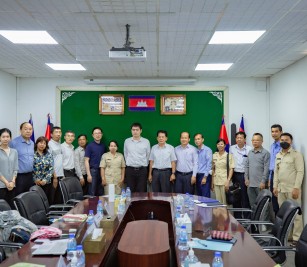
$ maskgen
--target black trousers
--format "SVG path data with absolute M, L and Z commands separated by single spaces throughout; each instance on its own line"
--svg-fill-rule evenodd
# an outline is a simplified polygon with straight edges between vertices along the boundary
M 157 169 L 153 169 L 152 174 L 152 191 L 155 192 L 162 192 L 171 193 L 172 189 L 172 184 L 170 181 L 170 177 L 172 173 L 172 170 L 170 169 L 163 169 L 161 170 Z
M 52 204 L 63 204 L 63 199 L 62 194 L 60 188 L 59 181 L 64 177 L 57 177 L 58 181 L 57 186 L 58 187 L 54 189 L 54 199 Z
M 16 190 L 15 192 L 16 196 L 24 192 L 28 192 L 30 188 L 30 187 L 34 185 L 33 176 L 32 172 L 28 172 L 30 173 L 18 173 L 16 179 Z
M 147 167 L 132 167 L 128 166 L 126 167 L 125 178 L 125 182 L 128 188 L 129 186 L 131 191 L 132 192 L 147 192 L 148 169 Z
M 64 169 L 64 177 L 72 177 L 76 176 L 75 173 L 75 169 L 74 168 L 69 170 Z
M 0 199 L 4 199 L 11 207 L 13 209 L 15 209 L 13 202 L 13 198 L 17 195 L 15 195 L 15 189 L 17 188 L 15 188 L 10 191 L 6 188 L 0 188 Z
M 241 200 L 242 201 L 233 203 L 233 207 L 236 208 L 244 208 L 251 209 L 248 196 L 247 192 L 247 188 L 245 184 L 245 182 L 244 173 L 236 172 L 233 173 L 232 181 L 233 183 L 237 183 L 240 185 L 241 189 Z M 245 213 L 239 212 L 234 212 L 234 217 L 237 218 L 246 218 L 246 219 L 250 217 L 250 213 L 248 212 L 243 212 Z
M 46 184 L 43 186 L 40 187 L 44 190 L 44 191 L 48 199 L 49 205 L 53 205 L 52 204 L 54 201 L 55 190 L 53 186 L 52 180 L 51 179 L 51 183 Z

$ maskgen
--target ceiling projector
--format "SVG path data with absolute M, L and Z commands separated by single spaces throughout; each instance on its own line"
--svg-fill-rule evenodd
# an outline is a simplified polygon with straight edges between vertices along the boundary
M 131 46 L 131 43 L 129 35 L 129 31 L 130 25 L 126 24 L 126 41 L 123 47 L 122 48 L 118 48 L 112 47 L 109 52 L 109 58 L 114 61 L 145 61 L 146 59 L 146 51 L 143 47 L 139 48 L 135 48 Z

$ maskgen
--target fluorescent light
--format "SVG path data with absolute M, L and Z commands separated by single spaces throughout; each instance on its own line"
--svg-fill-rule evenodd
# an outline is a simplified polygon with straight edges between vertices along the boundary
M 69 70 L 78 71 L 82 71 L 87 70 L 80 64 L 60 64 L 46 63 L 47 67 L 48 66 L 54 70 Z
M 240 44 L 253 43 L 266 31 L 216 31 L 209 42 L 209 44 Z
M 93 78 L 87 78 L 83 80 L 87 84 L 92 85 L 113 86 L 171 86 L 190 85 L 194 85 L 196 81 L 196 79 L 181 78 L 168 78 L 146 79 L 113 79 Z
M 44 31 L 0 31 L 0 35 L 1 35 L 13 43 L 20 44 L 58 44 L 49 34 L 48 32 Z
M 222 64 L 198 64 L 195 69 L 197 71 L 204 71 L 221 70 L 227 70 L 231 67 L 233 63 L 224 63 Z

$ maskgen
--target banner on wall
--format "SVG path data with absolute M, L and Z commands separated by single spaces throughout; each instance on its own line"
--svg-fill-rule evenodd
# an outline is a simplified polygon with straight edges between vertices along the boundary
M 140 96 L 132 95 L 134 96 L 129 96 L 129 111 L 155 111 L 156 109 L 156 96 L 147 96 L 138 95 Z

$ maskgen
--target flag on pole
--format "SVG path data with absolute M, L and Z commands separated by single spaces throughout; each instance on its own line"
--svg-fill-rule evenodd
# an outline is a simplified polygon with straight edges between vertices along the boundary
M 222 124 L 221 126 L 219 138 L 222 139 L 224 139 L 226 144 L 226 147 L 225 149 L 228 153 L 229 151 L 229 143 L 226 127 L 224 121 L 224 115 L 222 119 Z
M 240 132 L 245 132 L 244 125 L 244 118 L 242 113 L 242 116 L 239 129 Z
M 48 119 L 46 129 L 45 136 L 49 141 L 51 138 L 51 128 L 50 117 L 50 113 L 48 113 L 47 117 Z
M 30 138 L 33 142 L 35 142 L 34 129 L 32 117 L 32 114 L 30 114 L 29 124 L 30 123 L 32 127 L 32 134 Z

